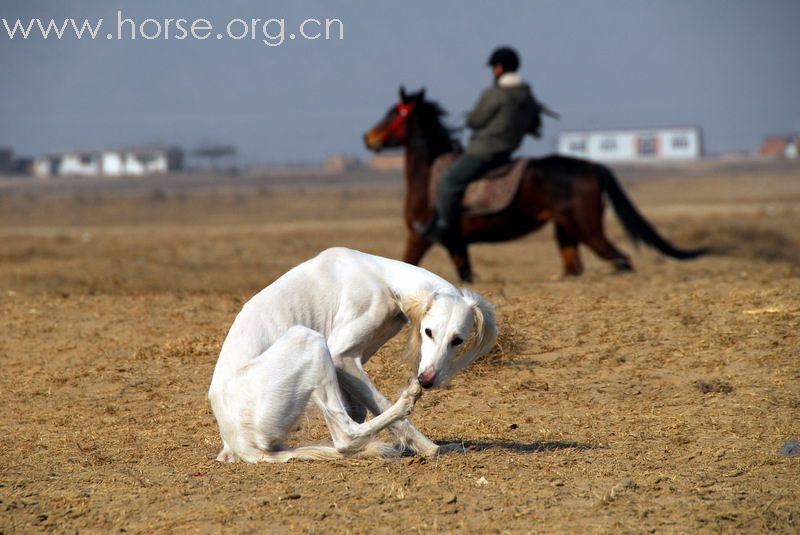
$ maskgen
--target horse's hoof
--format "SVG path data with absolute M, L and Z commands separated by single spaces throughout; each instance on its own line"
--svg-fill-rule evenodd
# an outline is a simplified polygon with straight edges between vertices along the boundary
M 459 279 L 464 283 L 470 283 L 474 282 L 474 277 L 473 273 L 469 270 L 465 270 L 459 269 L 458 272 Z
M 618 259 L 613 261 L 614 266 L 617 272 L 622 273 L 629 273 L 634 271 L 633 267 L 627 259 Z

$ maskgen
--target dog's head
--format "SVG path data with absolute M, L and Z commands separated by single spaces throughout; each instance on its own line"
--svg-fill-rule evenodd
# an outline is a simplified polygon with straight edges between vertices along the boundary
M 442 292 L 422 293 L 405 300 L 402 304 L 404 312 L 411 324 L 411 339 L 409 343 L 409 349 L 416 364 L 419 383 L 426 389 L 444 384 L 477 358 L 489 352 L 496 342 L 497 332 L 491 304 L 478 294 L 467 289 L 461 289 L 460 293 Z

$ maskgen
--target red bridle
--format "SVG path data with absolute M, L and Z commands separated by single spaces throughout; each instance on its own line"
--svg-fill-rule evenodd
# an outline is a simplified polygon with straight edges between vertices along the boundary
M 408 103 L 400 102 L 395 106 L 397 113 L 388 126 L 381 134 L 380 139 L 382 143 L 384 142 L 404 124 L 408 116 L 412 111 L 416 104 L 415 100 Z

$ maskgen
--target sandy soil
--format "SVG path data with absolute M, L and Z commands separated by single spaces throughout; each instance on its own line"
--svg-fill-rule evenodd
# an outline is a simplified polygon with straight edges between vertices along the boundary
M 289 268 L 332 244 L 397 257 L 404 232 L 399 217 L 402 185 L 201 191 L 188 195 L 159 189 L 142 195 L 81 194 L 46 197 L 30 192 L 0 196 L 0 406 L 0 533 L 207 533 L 311 532 L 315 533 L 500 532 L 800 532 L 800 458 L 779 455 L 780 445 L 800 432 L 800 170 L 777 173 L 700 174 L 652 177 L 627 184 L 629 193 L 664 234 L 681 246 L 712 245 L 717 254 L 683 264 L 644 249 L 632 255 L 637 273 L 620 276 L 585 250 L 586 275 L 563 281 L 551 228 L 512 243 L 473 247 L 474 262 L 480 281 L 473 286 L 496 302 L 501 333 L 498 349 L 456 379 L 450 389 L 424 393 L 412 420 L 435 441 L 461 441 L 467 451 L 429 460 L 411 457 L 388 461 L 295 462 L 285 465 L 224 465 L 213 462 L 220 443 L 205 395 L 221 341 L 243 301 Z M 367 364 L 367 370 L 389 397 L 396 397 L 409 372 L 401 358 L 403 340 L 398 336 Z M 323 439 L 327 432 L 314 410 L 296 436 L 297 443 Z M 422 265 L 451 278 L 455 272 L 438 249 Z M 618 244 L 632 252 L 612 216 L 609 231 Z

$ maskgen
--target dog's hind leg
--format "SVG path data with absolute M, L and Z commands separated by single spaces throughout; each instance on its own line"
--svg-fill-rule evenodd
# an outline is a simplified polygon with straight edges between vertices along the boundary
M 325 340 L 322 335 L 305 327 L 297 326 L 291 328 L 263 353 L 242 368 L 224 384 L 221 393 L 212 397 L 212 408 L 217 418 L 225 447 L 218 457 L 219 461 L 229 461 L 233 455 L 249 462 L 264 460 L 264 455 L 281 450 L 286 437 L 293 429 L 306 408 L 313 392 L 318 388 L 325 375 L 326 367 L 332 365 Z

